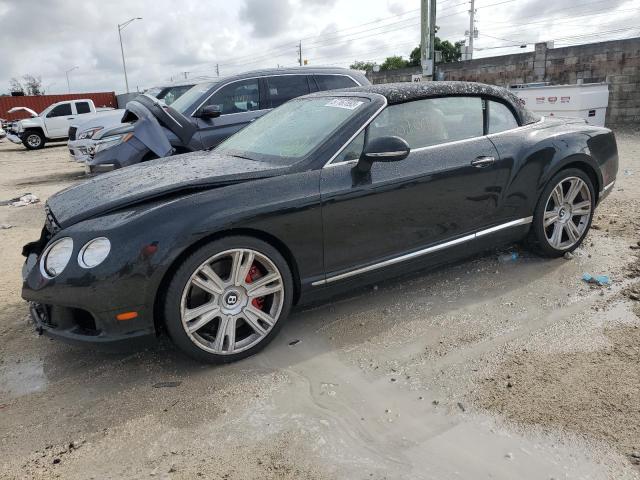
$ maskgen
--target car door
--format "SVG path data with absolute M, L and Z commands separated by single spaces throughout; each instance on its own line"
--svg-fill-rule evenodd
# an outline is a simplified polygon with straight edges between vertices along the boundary
M 200 141 L 204 149 L 215 147 L 224 140 L 254 120 L 268 111 L 265 104 L 264 96 L 261 92 L 259 77 L 254 79 L 239 80 L 229 83 L 221 87 L 208 98 L 200 108 L 211 105 L 215 105 L 220 109 L 221 115 L 217 118 L 196 118 Z
M 490 224 L 498 206 L 501 188 L 492 164 L 498 156 L 494 146 L 484 135 L 483 102 L 480 97 L 445 97 L 420 100 L 389 106 L 328 165 L 323 168 L 321 181 L 326 271 L 329 276 L 387 259 L 463 236 Z M 397 162 L 375 162 L 368 174 L 361 174 L 353 169 L 366 141 L 387 135 L 400 136 L 413 148 L 408 158 Z
M 47 115 L 45 120 L 47 131 L 48 138 L 58 138 L 67 136 L 69 127 L 72 121 L 75 118 L 71 102 L 58 105 L 51 110 Z

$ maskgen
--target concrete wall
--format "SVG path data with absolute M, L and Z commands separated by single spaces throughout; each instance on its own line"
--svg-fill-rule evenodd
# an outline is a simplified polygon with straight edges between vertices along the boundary
M 536 44 L 535 51 L 531 52 L 443 64 L 439 65 L 438 69 L 444 80 L 454 80 L 475 81 L 504 86 L 521 83 L 540 82 L 549 82 L 553 84 L 575 84 L 580 78 L 584 83 L 609 82 L 609 106 L 607 114 L 607 125 L 640 124 L 640 37 L 635 38 L 552 49 L 548 49 L 545 43 Z M 403 81 L 411 81 L 411 75 L 420 73 L 419 67 L 366 74 L 373 83 L 383 83 Z

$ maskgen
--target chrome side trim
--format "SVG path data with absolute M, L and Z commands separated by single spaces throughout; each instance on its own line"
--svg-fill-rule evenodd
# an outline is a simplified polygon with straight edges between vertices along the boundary
M 613 181 L 604 187 L 601 193 L 605 193 L 606 192 L 614 186 L 616 180 Z
M 373 157 L 378 157 L 382 158 L 389 157 L 393 157 L 400 156 L 406 154 L 406 151 L 389 151 L 391 152 L 370 153 L 367 154 L 368 156 Z
M 387 106 L 388 102 L 386 97 L 381 95 L 384 101 L 382 106 L 375 112 L 372 115 L 342 146 L 325 164 L 323 167 L 324 168 L 330 167 L 338 165 L 342 165 L 346 162 L 340 162 L 332 165 L 333 160 L 364 130 Z M 356 162 L 358 160 L 353 160 Z M 350 161 L 346 163 L 353 162 Z
M 453 246 L 468 242 L 480 237 L 513 227 L 532 223 L 534 216 L 530 216 L 512 221 L 486 229 L 481 231 L 420 250 L 364 267 L 318 281 L 312 283 L 312 286 L 324 285 L 347 278 L 395 264 L 452 247 Z

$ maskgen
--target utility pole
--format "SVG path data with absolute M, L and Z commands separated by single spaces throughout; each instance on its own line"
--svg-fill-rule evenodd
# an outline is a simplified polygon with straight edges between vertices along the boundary
M 302 44 L 300 40 L 298 48 L 299 58 L 299 66 L 301 66 L 301 68 L 303 64 L 302 55 Z
M 70 69 L 65 71 L 67 83 L 68 89 L 68 93 L 71 93 L 69 77 L 69 73 L 74 70 L 80 68 L 77 66 L 75 66 Z
M 431 79 L 433 78 L 435 36 L 436 10 L 436 0 L 421 0 L 421 56 L 422 76 Z
M 468 60 L 471 60 L 473 57 L 473 49 L 475 29 L 475 0 L 470 0 L 470 8 L 469 13 L 470 17 L 469 38 L 469 43 Z
M 188 74 L 191 72 L 186 71 L 184 72 L 180 72 L 183 74 L 185 81 L 188 77 Z
M 216 76 L 218 77 L 220 76 L 219 71 L 219 64 L 216 64 Z
M 124 53 L 122 40 L 121 31 L 125 28 L 131 23 L 136 20 L 141 20 L 143 17 L 137 17 L 130 19 L 122 24 L 117 24 L 121 51 L 122 59 L 124 75 L 125 77 L 126 93 L 129 93 L 129 88 L 127 75 L 126 68 L 125 58 Z

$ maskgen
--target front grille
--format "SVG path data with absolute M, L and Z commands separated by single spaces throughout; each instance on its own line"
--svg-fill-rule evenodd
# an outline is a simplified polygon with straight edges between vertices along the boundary
M 55 235 L 60 229 L 60 227 L 52 213 L 48 205 L 49 204 L 45 204 L 45 228 L 51 235 Z
M 71 126 L 69 129 L 68 134 L 69 140 L 75 140 L 76 138 L 77 127 Z

